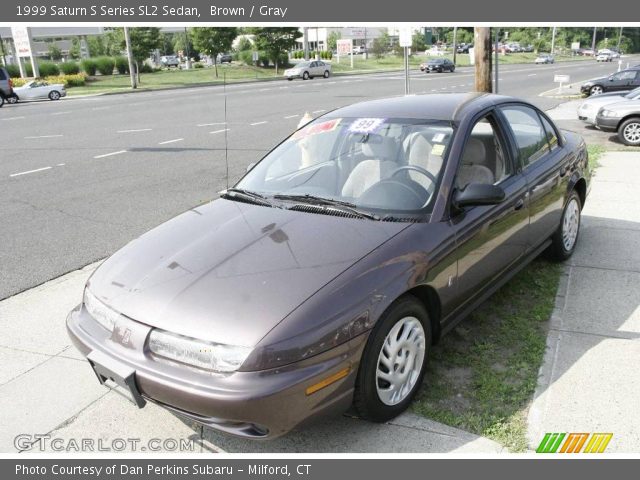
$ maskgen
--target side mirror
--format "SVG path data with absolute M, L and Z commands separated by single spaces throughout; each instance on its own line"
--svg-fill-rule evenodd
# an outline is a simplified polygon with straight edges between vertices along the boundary
M 246 172 L 250 171 L 256 164 L 256 162 L 253 162 L 249 164 L 246 168 Z
M 505 193 L 503 189 L 497 185 L 487 184 L 475 184 L 473 183 L 468 185 L 462 190 L 456 191 L 454 198 L 454 203 L 456 207 L 461 208 L 467 206 L 493 205 L 501 203 L 505 197 Z

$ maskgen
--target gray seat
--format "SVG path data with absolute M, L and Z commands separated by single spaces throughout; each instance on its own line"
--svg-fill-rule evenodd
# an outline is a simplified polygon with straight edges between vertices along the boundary
M 462 189 L 471 183 L 488 184 L 495 184 L 495 177 L 492 171 L 485 165 L 487 152 L 483 142 L 475 138 L 470 137 L 465 147 L 462 160 L 461 165 L 456 178 L 456 186 L 460 189 Z
M 436 178 L 437 178 L 442 167 L 443 160 L 441 156 L 431 154 L 432 150 L 432 145 L 421 132 L 415 132 L 407 136 L 405 143 L 405 153 L 407 160 L 407 164 L 424 168 Z M 417 172 L 409 171 L 410 178 L 418 183 L 426 189 L 430 191 L 434 188 L 432 181 L 424 175 Z
M 383 136 L 375 134 L 370 134 L 366 142 L 362 144 L 362 153 L 369 158 L 358 163 L 352 171 L 345 182 L 342 189 L 342 196 L 353 198 L 357 198 L 370 187 L 381 180 L 388 178 L 398 167 L 398 163 L 392 160 L 396 154 L 397 147 L 396 142 L 393 138 Z

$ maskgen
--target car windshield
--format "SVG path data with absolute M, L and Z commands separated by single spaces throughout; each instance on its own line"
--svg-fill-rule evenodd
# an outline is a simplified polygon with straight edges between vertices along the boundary
M 640 98 L 640 87 L 636 88 L 627 93 L 624 98 L 631 99 L 631 100 Z
M 428 212 L 432 207 L 453 131 L 450 122 L 419 119 L 387 118 L 329 118 L 323 117 L 298 130 L 272 151 L 237 184 L 236 188 L 256 193 L 266 197 L 304 202 L 305 196 L 312 197 L 314 202 L 326 200 L 347 203 L 354 208 L 385 214 L 393 212 Z

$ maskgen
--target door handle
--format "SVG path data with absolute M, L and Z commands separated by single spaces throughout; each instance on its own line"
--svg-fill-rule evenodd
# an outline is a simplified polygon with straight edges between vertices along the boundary
M 516 210 L 517 211 L 522 209 L 524 205 L 524 199 L 520 198 L 514 205 L 514 210 Z

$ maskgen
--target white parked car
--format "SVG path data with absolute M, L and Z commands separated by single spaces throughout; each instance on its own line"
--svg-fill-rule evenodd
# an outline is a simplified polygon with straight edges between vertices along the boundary
M 610 104 L 622 102 L 629 100 L 640 100 L 640 87 L 627 92 L 615 92 L 605 93 L 591 97 L 584 101 L 578 108 L 578 118 L 589 125 L 595 125 L 596 121 L 596 116 L 601 107 Z
M 614 59 L 612 53 L 608 52 L 600 52 L 596 57 L 596 61 L 599 62 L 610 62 Z
M 321 77 L 328 78 L 331 74 L 331 64 L 320 60 L 314 60 L 312 61 L 304 61 L 297 64 L 292 68 L 285 70 L 284 77 L 291 81 L 295 78 L 302 78 L 304 81 L 316 77 Z
M 13 89 L 14 93 L 14 97 L 8 99 L 9 103 L 15 103 L 18 101 L 28 101 L 45 99 L 54 100 L 58 100 L 63 97 L 65 97 L 67 93 L 63 84 L 49 84 L 48 82 L 37 80 L 33 80 L 20 87 L 16 87 Z

